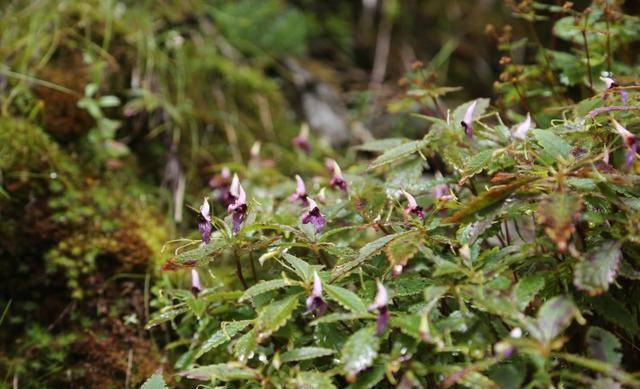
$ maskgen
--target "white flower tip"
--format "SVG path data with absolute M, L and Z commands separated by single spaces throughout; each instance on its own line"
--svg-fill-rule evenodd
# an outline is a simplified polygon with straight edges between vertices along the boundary
M 234 174 L 232 180 L 230 187 L 230 192 L 233 196 L 237 198 L 239 195 L 239 185 L 240 187 L 239 179 L 237 174 Z
M 626 139 L 633 137 L 633 134 L 629 131 L 616 120 L 615 119 L 611 119 L 617 132 L 618 132 L 620 136 Z
M 296 182 L 297 186 L 297 190 L 296 190 L 298 194 L 305 194 L 306 192 L 306 187 L 304 182 L 300 175 L 295 175 Z
M 409 193 L 404 190 L 402 190 L 402 192 L 408 202 L 409 206 L 409 207 L 413 208 L 417 207 L 417 203 L 415 198 Z
M 318 207 L 317 204 L 312 198 L 309 197 L 307 198 L 309 211 L 312 211 L 313 209 Z
M 376 281 L 377 285 L 377 293 L 373 302 L 372 307 L 375 306 L 375 308 L 380 308 L 386 306 L 388 303 L 388 294 L 386 289 L 382 283 L 378 280 Z
M 225 166 L 223 168 L 221 172 L 221 176 L 225 178 L 227 178 L 231 177 L 231 172 L 229 168 Z
M 466 125 L 471 125 L 471 124 L 473 120 L 473 115 L 477 104 L 477 100 L 474 100 L 468 107 L 464 116 L 463 121 Z
M 600 78 L 605 84 L 607 89 L 609 89 L 615 84 L 615 80 L 613 78 L 606 76 L 601 76 Z
M 313 276 L 314 280 L 313 287 L 313 295 L 317 297 L 320 297 L 322 293 L 322 282 L 317 272 L 318 271 L 314 271 L 314 275 Z
M 242 204 L 246 204 L 246 193 L 242 186 L 242 185 L 239 184 L 239 191 L 237 199 L 237 203 Z
M 518 327 L 514 327 L 510 332 L 509 336 L 513 338 L 514 338 L 518 339 L 522 337 L 522 330 Z
M 526 119 L 516 127 L 515 132 L 514 130 L 513 135 L 515 138 L 524 140 L 525 139 L 527 134 L 531 128 L 531 118 L 530 113 L 527 113 Z
M 333 161 L 333 165 L 334 175 L 338 177 L 342 177 L 342 172 L 340 167 L 336 161 L 335 160 L 331 160 Z
M 250 150 L 250 155 L 254 158 L 258 157 L 260 153 L 261 146 L 261 142 L 260 141 L 256 141 L 252 146 Z
M 209 216 L 210 212 L 210 205 L 208 201 L 208 197 L 204 197 L 203 202 L 200 208 L 200 212 L 202 216 L 206 218 Z

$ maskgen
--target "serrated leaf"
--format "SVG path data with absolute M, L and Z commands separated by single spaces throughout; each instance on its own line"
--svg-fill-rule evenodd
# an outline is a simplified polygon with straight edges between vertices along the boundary
M 237 340 L 233 346 L 233 354 L 237 359 L 241 361 L 245 361 L 253 354 L 257 347 L 257 338 L 255 328 L 254 328 L 249 331 L 237 339 Z
M 545 130 L 537 129 L 532 132 L 537 142 L 543 149 L 543 157 L 547 163 L 553 163 L 556 159 L 560 157 L 567 161 L 571 156 L 571 146 L 562 138 L 555 134 L 550 130 Z
M 166 389 L 167 387 L 165 382 L 161 373 L 157 372 L 156 372 L 145 381 L 140 388 L 141 389 Z
M 314 326 L 319 324 L 323 324 L 332 323 L 340 321 L 349 321 L 361 319 L 366 318 L 374 318 L 373 314 L 367 313 L 332 313 L 330 314 L 324 315 L 313 321 L 308 325 Z
M 622 359 L 621 348 L 621 344 L 617 337 L 608 331 L 598 327 L 591 327 L 587 332 L 586 340 L 589 357 L 608 363 L 615 366 L 619 366 Z
M 393 270 L 397 266 L 405 267 L 411 258 L 413 258 L 419 250 L 417 236 L 420 234 L 416 231 L 414 231 L 394 240 L 387 245 L 384 250 L 391 267 Z
M 567 248 L 568 242 L 571 236 L 575 231 L 575 223 L 579 220 L 582 207 L 582 202 L 579 197 L 561 193 L 554 193 L 542 202 L 540 204 L 537 211 L 537 221 L 545 227 L 545 232 L 556 245 L 559 251 L 564 252 Z
M 340 360 L 342 361 L 344 369 L 349 377 L 355 377 L 360 372 L 371 366 L 378 353 L 380 345 L 380 339 L 376 336 L 374 327 L 365 327 L 356 332 L 348 338 L 343 347 Z
M 194 249 L 183 252 L 175 256 L 175 261 L 180 264 L 195 264 L 202 261 L 206 258 L 211 256 L 222 249 L 224 244 L 224 240 L 218 239 L 214 240 L 207 244 L 202 244 Z
M 256 320 L 255 326 L 258 343 L 267 338 L 287 322 L 298 305 L 298 302 L 300 294 L 296 294 L 291 296 L 286 297 L 279 301 L 273 302 L 262 309 Z
M 252 286 L 244 292 L 242 296 L 240 297 L 239 302 L 242 302 L 264 293 L 274 290 L 282 288 L 293 285 L 300 285 L 287 279 L 273 279 L 275 280 L 262 281 Z
M 610 284 L 613 283 L 618 273 L 620 261 L 622 257 L 621 246 L 621 242 L 608 241 L 603 243 L 597 248 L 588 254 L 587 259 L 580 262 L 576 265 L 574 272 L 574 285 L 579 289 L 584 291 L 591 296 L 600 294 L 608 290 Z
M 313 273 L 312 267 L 308 263 L 301 259 L 288 253 L 283 253 L 282 256 L 285 261 L 290 265 L 291 265 L 294 271 L 302 281 L 307 281 L 311 280 Z
M 353 312 L 362 314 L 367 312 L 367 308 L 365 304 L 360 297 L 351 291 L 345 288 L 338 286 L 329 284 L 325 284 L 324 287 L 326 291 L 328 296 L 332 299 L 336 301 L 343 307 Z
M 517 284 L 514 291 L 514 297 L 516 301 L 517 306 L 519 310 L 524 310 L 529 304 L 539 291 L 544 287 L 545 283 L 544 276 L 537 274 L 522 278 Z
M 415 141 L 411 141 L 395 147 L 387 151 L 378 157 L 373 161 L 369 165 L 368 169 L 374 169 L 396 161 L 406 157 L 416 152 L 426 146 L 426 142 L 423 140 L 417 140 Z
M 542 342 L 549 343 L 564 331 L 571 323 L 574 318 L 582 319 L 583 320 L 577 307 L 569 298 L 562 296 L 556 296 L 543 304 L 543 306 L 538 310 L 536 330 L 532 331 L 532 335 Z
M 318 347 L 303 347 L 285 352 L 281 355 L 280 360 L 284 363 L 288 362 L 299 361 L 317 358 L 334 354 L 335 351 L 331 349 Z
M 488 149 L 490 150 L 484 150 L 472 156 L 465 161 L 464 168 L 463 177 L 467 177 L 472 176 L 479 173 L 483 170 L 487 169 L 493 160 L 493 156 L 494 150 Z
M 393 295 L 396 297 L 402 297 L 414 295 L 419 294 L 424 292 L 425 288 L 429 285 L 431 281 L 425 278 L 416 276 L 414 277 L 408 276 L 410 277 L 402 277 L 394 279 L 390 282 L 388 284 L 389 289 L 393 290 Z
M 207 352 L 231 340 L 236 334 L 244 329 L 254 321 L 250 320 L 242 320 L 244 321 L 223 322 L 220 330 L 217 331 L 206 340 L 200 347 L 195 357 L 198 358 Z
M 456 223 L 477 215 L 488 210 L 527 184 L 535 180 L 533 177 L 527 177 L 510 184 L 506 185 L 495 186 L 469 201 L 453 215 L 444 221 L 448 223 Z
M 348 262 L 334 268 L 331 273 L 331 282 L 341 277 L 360 265 L 369 258 L 378 253 L 388 244 L 392 241 L 411 232 L 409 231 L 384 236 L 368 243 L 360 249 L 356 258 Z
M 184 308 L 164 309 L 156 314 L 152 315 L 150 319 L 145 326 L 147 330 L 162 323 L 172 320 L 180 314 L 184 313 L 189 310 L 185 306 Z
M 230 362 L 225 364 L 218 364 L 196 367 L 179 373 L 181 376 L 195 380 L 206 381 L 210 381 L 214 379 L 226 382 L 228 381 L 247 380 L 256 380 L 260 378 L 260 374 L 257 370 L 247 367 L 239 363 L 234 362 Z
M 329 374 L 313 371 L 314 372 L 304 371 L 299 373 L 295 378 L 289 381 L 290 388 L 303 389 L 334 389 L 335 387 Z
M 616 299 L 609 293 L 605 293 L 594 298 L 590 298 L 588 301 L 592 304 L 593 308 L 599 315 L 601 317 L 611 323 L 622 328 L 631 336 L 635 336 L 640 330 L 640 326 L 639 326 L 635 315 L 631 313 L 624 303 Z
M 385 376 L 385 366 L 381 364 L 376 364 L 370 369 L 361 374 L 356 381 L 352 384 L 348 386 L 348 389 L 367 389 L 374 388 Z

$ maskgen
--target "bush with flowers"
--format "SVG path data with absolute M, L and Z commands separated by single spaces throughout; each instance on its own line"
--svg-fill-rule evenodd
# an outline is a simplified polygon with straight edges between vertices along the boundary
M 295 155 L 286 163 L 299 168 L 298 175 L 286 177 L 255 157 L 250 167 L 230 165 L 219 172 L 197 210 L 198 238 L 171 242 L 172 255 L 163 268 L 167 277 L 190 275 L 191 284 L 168 283 L 154 289 L 156 312 L 146 327 L 171 326 L 179 337 L 167 348 L 181 352 L 175 364 L 180 379 L 247 387 L 495 387 L 638 387 L 640 328 L 640 182 L 637 155 L 640 101 L 631 76 L 637 68 L 622 57 L 637 40 L 638 18 L 623 14 L 609 1 L 594 1 L 590 8 L 577 12 L 570 3 L 554 6 L 528 1 L 511 5 L 525 25 L 550 20 L 560 48 L 544 48 L 537 36 L 515 40 L 511 29 L 487 31 L 499 40 L 505 69 L 496 85 L 499 99 L 479 98 L 448 109 L 442 96 L 456 89 L 433 85 L 426 69 L 418 63 L 405 79 L 406 94 L 389 105 L 391 110 L 409 116 L 424 135 L 420 139 L 390 138 L 365 142 L 341 158 L 317 148 L 305 130 L 294 141 Z M 524 50 L 524 63 L 514 63 Z

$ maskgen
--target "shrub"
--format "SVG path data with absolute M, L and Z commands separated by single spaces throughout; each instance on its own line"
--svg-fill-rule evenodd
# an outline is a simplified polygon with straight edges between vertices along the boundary
M 464 386 L 469 387 L 640 386 L 637 376 L 626 372 L 637 368 L 639 275 L 640 199 L 635 129 L 639 107 L 635 86 L 624 86 L 600 70 L 633 71 L 612 56 L 635 38 L 625 32 L 639 28 L 638 21 L 607 2 L 597 2 L 583 12 L 524 1 L 514 9 L 524 20 L 541 20 L 541 12 L 557 16 L 553 32 L 572 48 L 566 52 L 542 49 L 539 39 L 517 41 L 531 61 L 523 66 L 505 58 L 506 73 L 516 69 L 518 77 L 503 77 L 495 107 L 482 97 L 447 110 L 438 98 L 453 89 L 432 86 L 418 63 L 406 79 L 407 93 L 393 108 L 413 112 L 427 128 L 422 139 L 389 138 L 358 145 L 359 159 L 342 172 L 331 162 L 326 170 L 301 151 L 296 166 L 306 166 L 299 182 L 256 164 L 241 172 L 241 185 L 227 181 L 212 192 L 213 210 L 206 197 L 197 215 L 202 239 L 176 241 L 174 254 L 163 269 L 176 272 L 175 281 L 155 288 L 157 311 L 148 328 L 169 322 L 188 347 L 175 364 L 180 376 L 200 381 L 237 381 L 239 386 L 310 387 Z M 514 39 L 502 37 L 507 51 L 516 49 Z M 518 103 L 532 111 L 519 114 L 510 108 Z M 561 65 L 564 57 L 574 69 Z

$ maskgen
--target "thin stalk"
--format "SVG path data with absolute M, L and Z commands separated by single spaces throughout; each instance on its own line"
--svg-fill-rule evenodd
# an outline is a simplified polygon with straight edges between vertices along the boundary
M 249 254 L 250 260 L 250 264 L 252 275 L 255 284 L 256 283 L 258 282 L 258 279 L 255 266 L 254 259 L 253 255 L 251 253 Z
M 586 30 L 587 32 L 588 17 L 588 13 L 585 17 L 585 22 L 582 30 L 582 34 L 585 47 L 585 51 L 587 62 L 587 68 L 589 80 L 590 87 L 593 91 L 592 67 L 591 69 L 590 54 L 589 47 Z
M 245 280 L 243 275 L 241 263 L 237 253 L 237 251 L 234 247 L 233 253 L 234 259 L 236 266 L 236 274 L 238 278 L 242 284 L 244 288 L 244 289 L 248 289 L 248 285 Z
M 610 18 L 609 4 L 607 0 L 605 7 L 604 13 L 606 22 L 607 29 L 606 32 L 606 39 L 607 61 L 607 68 L 608 72 L 611 72 L 612 66 L 612 55 L 610 37 L 611 32 L 610 29 Z

